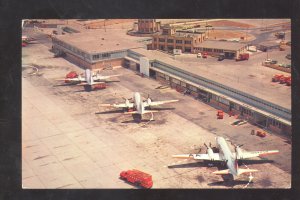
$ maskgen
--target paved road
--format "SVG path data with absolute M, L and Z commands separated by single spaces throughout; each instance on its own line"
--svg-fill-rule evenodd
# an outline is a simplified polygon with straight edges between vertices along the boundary
M 46 46 L 51 48 L 52 44 L 52 41 L 50 37 L 46 34 L 36 29 L 32 28 L 24 28 L 22 32 L 24 32 L 21 34 L 29 36 L 30 37 L 34 38 L 36 41 L 33 42 L 33 44 L 28 44 L 30 45 L 34 45 L 34 43 L 37 43 L 42 44 Z

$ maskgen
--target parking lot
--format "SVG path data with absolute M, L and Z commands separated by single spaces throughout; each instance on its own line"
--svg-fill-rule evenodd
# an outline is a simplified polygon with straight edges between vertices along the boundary
M 160 90 L 156 88 L 161 85 L 155 80 L 141 77 L 134 72 L 123 68 L 103 71 L 104 75 L 115 74 L 123 74 L 117 78 L 120 82 L 109 83 L 106 89 L 97 91 L 85 92 L 81 86 L 61 86 L 61 81 L 55 80 L 64 77 L 70 70 L 83 70 L 61 58 L 53 58 L 53 54 L 48 51 L 48 47 L 42 44 L 34 44 L 23 49 L 22 56 L 22 64 L 32 65 L 34 63 L 39 69 L 41 76 L 27 74 L 31 69 L 27 68 L 23 70 L 22 85 L 22 178 L 23 188 L 136 188 L 118 178 L 121 171 L 135 168 L 146 172 L 152 175 L 154 184 L 152 188 L 242 188 L 246 186 L 250 188 L 289 188 L 291 184 L 291 146 L 289 140 L 282 136 L 269 134 L 265 139 L 250 134 L 251 130 L 258 128 L 248 124 L 237 126 L 230 125 L 238 119 L 225 115 L 223 120 L 216 120 L 216 109 L 189 96 L 185 96 L 169 88 Z M 191 161 L 172 159 L 172 154 L 193 153 L 198 153 L 201 146 L 201 152 L 206 152 L 203 143 L 214 142 L 215 136 L 222 136 L 228 138 L 233 144 L 244 144 L 243 148 L 247 150 L 267 150 L 278 149 L 280 154 L 267 157 L 274 163 L 253 164 L 247 167 L 260 170 L 254 175 L 254 183 L 247 185 L 249 177 L 241 177 L 240 181 L 230 182 L 224 181 L 223 177 L 211 173 L 219 169 L 215 166 L 209 166 Z M 154 114 L 154 121 L 147 121 L 151 116 L 145 116 L 145 120 L 137 124 L 130 115 L 124 115 L 121 111 L 99 107 L 98 104 L 107 103 L 124 103 L 123 98 L 131 98 L 134 92 L 140 92 L 145 99 L 149 95 L 154 100 L 178 99 L 179 102 L 161 107 L 168 108 Z M 224 60 L 223 64 L 232 65 L 233 61 Z M 211 64 L 208 68 L 212 69 L 219 66 Z M 263 58 L 263 53 L 255 56 Z M 213 58 L 209 58 L 204 62 L 210 62 Z

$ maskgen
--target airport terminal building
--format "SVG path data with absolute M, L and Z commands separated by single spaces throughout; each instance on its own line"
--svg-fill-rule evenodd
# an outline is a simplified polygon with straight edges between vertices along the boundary
M 239 57 L 239 54 L 244 53 L 246 52 L 248 44 L 244 43 L 228 41 L 221 41 L 207 40 L 202 43 L 196 44 L 198 45 L 194 46 L 194 52 L 197 53 L 201 53 L 205 52 L 209 55 L 213 55 L 216 56 L 222 53 L 225 55 L 225 58 L 230 59 L 235 59 Z
M 132 37 L 128 36 L 122 39 L 118 38 L 116 41 L 117 35 L 112 31 L 108 31 L 98 30 L 98 31 L 79 33 L 68 35 L 60 35 L 52 38 L 52 50 L 55 54 L 60 55 L 71 62 L 85 69 L 87 68 L 92 69 L 99 69 L 105 67 L 122 66 L 128 49 L 131 49 L 145 47 L 145 44 L 136 41 L 132 39 Z
M 114 34 L 103 33 L 103 29 L 100 37 L 94 34 L 90 35 L 77 33 L 76 37 L 71 35 L 53 38 L 53 51 L 57 53 L 61 53 L 65 54 L 65 58 L 83 68 L 97 69 L 107 67 L 122 66 L 139 72 L 175 89 L 180 92 L 191 95 L 197 99 L 213 106 L 227 112 L 232 112 L 242 118 L 265 129 L 278 133 L 287 134 L 291 134 L 291 107 L 290 103 L 283 103 L 275 98 L 265 96 L 263 90 L 258 94 L 250 91 L 257 89 L 245 84 L 236 86 L 226 79 L 217 80 L 208 74 L 184 63 L 173 59 L 171 55 L 162 52 L 157 50 L 146 50 L 145 45 L 132 39 L 122 39 L 118 38 L 118 42 L 114 41 Z M 225 51 L 236 51 L 241 52 L 245 50 L 246 46 L 238 43 Z M 208 50 L 203 48 L 211 48 L 205 44 L 199 47 L 199 51 Z M 95 43 L 95 37 L 97 37 L 97 41 Z M 215 46 L 214 49 L 220 49 Z M 277 95 L 275 91 L 273 95 Z
M 235 87 L 230 81 L 226 82 L 216 81 L 209 78 L 212 78 L 194 68 L 183 63 L 175 60 L 163 52 L 155 51 L 151 51 L 140 48 L 139 49 L 129 50 L 127 55 L 125 58 L 129 64 L 124 66 L 136 70 L 148 76 L 157 80 L 163 84 L 175 89 L 180 92 L 191 95 L 197 99 L 213 106 L 221 109 L 226 112 L 232 112 L 242 118 L 262 128 L 267 129 L 273 132 L 285 134 L 291 134 L 291 112 L 289 104 L 279 105 L 271 102 L 271 99 L 265 100 L 262 92 L 260 94 L 253 95 L 243 91 L 251 91 L 251 86 L 244 85 L 242 89 L 240 85 Z

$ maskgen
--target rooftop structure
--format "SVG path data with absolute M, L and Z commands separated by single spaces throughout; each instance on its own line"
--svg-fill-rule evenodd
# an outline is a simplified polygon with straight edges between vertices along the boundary
M 121 37 L 118 33 L 118 30 L 113 30 L 109 29 L 105 30 L 101 29 L 102 30 L 87 31 L 83 33 L 70 34 L 66 35 L 61 35 L 57 36 L 54 40 L 58 40 L 66 43 L 74 47 L 91 54 L 93 53 L 97 53 L 113 51 L 125 49 L 137 48 L 138 47 L 143 47 L 144 45 L 136 41 L 137 39 L 131 36 L 125 35 Z
M 220 49 L 233 51 L 237 51 L 246 46 L 248 45 L 244 43 L 243 43 L 227 41 L 222 41 L 208 40 L 201 43 L 196 44 L 195 47 L 207 48 L 212 49 Z

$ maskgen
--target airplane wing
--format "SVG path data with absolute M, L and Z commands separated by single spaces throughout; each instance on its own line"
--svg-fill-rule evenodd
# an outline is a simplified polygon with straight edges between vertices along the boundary
M 256 157 L 269 155 L 274 154 L 276 154 L 280 152 L 277 150 L 269 150 L 267 151 L 244 151 L 241 153 L 239 155 L 240 158 L 238 159 L 244 159 Z
M 164 101 L 156 101 L 152 102 L 152 100 L 149 104 L 147 101 L 143 102 L 143 103 L 145 107 L 150 106 L 156 106 L 169 103 L 177 102 L 179 100 L 168 100 Z
M 93 82 L 90 84 L 86 82 L 82 82 L 76 85 L 80 86 L 91 85 L 101 84 L 106 82 Z
M 99 104 L 99 106 L 103 107 L 107 107 L 122 108 L 133 108 L 134 104 L 132 103 L 127 104 L 123 103 L 119 104 Z
M 153 113 L 158 112 L 160 111 L 152 110 L 144 110 L 142 114 Z M 126 112 L 123 114 L 139 114 L 138 111 L 131 111 L 130 112 Z
M 217 161 L 223 161 L 220 157 L 219 153 L 213 153 L 213 158 L 211 157 L 207 154 L 186 154 L 172 155 L 173 158 L 181 158 L 186 159 L 203 160 L 207 160 L 212 161 L 210 160 Z
M 84 77 L 78 77 L 76 78 L 69 78 L 57 79 L 55 80 L 64 81 L 77 82 L 82 81 L 80 82 L 85 82 L 86 81 Z
M 108 79 L 113 77 L 117 77 L 122 75 L 114 75 L 104 76 L 100 75 L 102 76 L 96 76 L 94 77 L 94 81 L 96 81 Z

